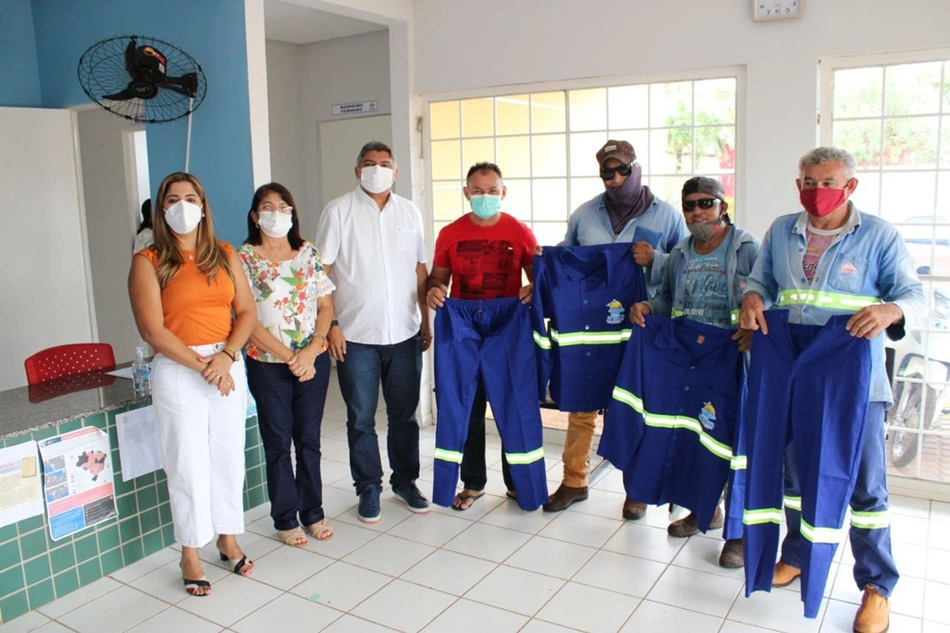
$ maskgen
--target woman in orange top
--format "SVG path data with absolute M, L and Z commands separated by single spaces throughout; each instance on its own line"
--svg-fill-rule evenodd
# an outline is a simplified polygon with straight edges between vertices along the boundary
M 241 351 L 257 322 L 254 302 L 239 259 L 230 244 L 215 240 L 211 211 L 199 180 L 187 173 L 173 173 L 163 180 L 155 198 L 158 210 L 153 221 L 154 245 L 135 253 L 129 277 L 129 291 L 135 320 L 141 335 L 156 351 L 152 372 L 152 398 L 159 425 L 176 540 L 182 545 L 181 566 L 186 592 L 198 596 L 209 595 L 211 587 L 203 573 L 198 551 L 217 534 L 217 546 L 222 560 L 229 561 L 234 572 L 246 576 L 253 568 L 234 537 L 244 531 L 243 502 L 245 423 L 247 398 L 245 368 Z

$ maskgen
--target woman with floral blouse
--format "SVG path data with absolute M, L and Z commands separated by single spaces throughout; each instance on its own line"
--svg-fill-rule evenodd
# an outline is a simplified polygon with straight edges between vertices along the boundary
M 259 322 L 251 335 L 246 351 L 248 384 L 257 405 L 259 427 L 265 451 L 271 514 L 275 527 L 284 543 L 301 547 L 308 542 L 301 525 L 317 540 L 328 539 L 333 533 L 325 518 L 322 506 L 320 435 L 330 370 L 326 339 L 333 315 L 332 293 L 335 287 L 325 273 L 319 253 L 314 245 L 300 237 L 298 215 L 292 194 L 282 185 L 270 182 L 255 192 L 248 216 L 248 236 L 239 254 L 253 293 Z M 290 451 L 292 441 L 296 458 L 296 475 L 293 467 Z

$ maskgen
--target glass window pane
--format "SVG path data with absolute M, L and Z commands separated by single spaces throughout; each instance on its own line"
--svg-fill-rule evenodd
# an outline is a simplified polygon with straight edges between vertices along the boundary
M 950 61 L 946 61 L 944 64 L 944 68 L 943 103 L 942 112 L 950 112 Z
M 532 173 L 533 177 L 566 176 L 566 139 L 564 134 L 532 136 Z
M 570 139 L 571 148 L 570 169 L 571 176 L 595 176 L 599 174 L 599 166 L 596 159 L 597 152 L 607 142 L 607 135 L 603 132 L 571 134 Z
M 567 179 L 534 179 L 532 184 L 533 198 L 533 221 L 543 220 L 562 221 L 567 219 L 569 213 L 567 197 Z
M 736 122 L 736 80 L 732 78 L 724 78 L 699 81 L 694 82 L 695 125 L 732 124 Z
M 507 192 L 503 204 L 503 210 L 507 213 L 526 223 L 531 221 L 531 181 L 527 179 L 506 179 L 505 184 Z
M 462 191 L 462 183 L 455 181 L 450 182 L 433 182 L 433 206 L 434 218 L 438 221 L 451 221 L 456 219 L 464 213 L 464 197 Z
M 937 162 L 937 135 L 938 117 L 915 117 L 913 118 L 886 118 L 884 126 L 884 167 L 935 167 Z
M 665 177 L 661 177 L 651 176 L 646 183 L 650 188 L 654 195 L 671 204 L 675 208 L 680 209 L 681 195 L 683 184 L 687 179 L 686 175 L 682 177 L 677 176 Z
M 581 90 L 573 90 L 569 92 L 570 106 L 570 131 L 603 130 L 607 129 L 607 90 L 602 88 Z
M 565 94 L 562 90 L 557 92 L 531 94 L 532 133 L 559 132 L 565 131 L 566 120 L 565 113 Z
M 942 62 L 931 62 L 890 66 L 885 69 L 885 114 L 890 115 L 922 114 L 939 112 L 942 86 L 941 81 Z
M 494 134 L 494 100 L 490 98 L 481 98 L 461 101 L 462 127 L 462 133 L 463 137 L 484 136 L 490 136 Z
M 714 174 L 724 172 L 735 172 L 735 128 L 731 126 L 721 127 L 699 127 L 695 129 L 695 162 L 694 172 L 698 174 Z
M 845 148 L 855 156 L 856 165 L 860 168 L 879 167 L 881 162 L 881 133 L 882 123 L 880 118 L 872 120 L 848 121 L 835 121 L 833 127 L 833 144 L 838 147 Z
M 627 141 L 633 146 L 635 153 L 641 165 L 644 174 L 648 173 L 649 167 L 649 130 L 611 130 L 608 136 L 610 139 Z M 596 156 L 591 156 L 596 170 L 597 166 L 596 162 Z
M 601 178 L 571 178 L 570 183 L 571 188 L 570 195 L 570 207 L 572 212 L 582 204 L 605 192 L 605 187 Z
M 463 178 L 471 166 L 479 162 L 495 162 L 495 143 L 494 138 L 485 138 L 481 139 L 467 139 L 462 141 L 462 158 Z
M 650 158 L 648 166 L 650 174 L 679 174 L 692 172 L 692 139 L 693 129 L 689 127 L 682 128 L 656 129 L 650 131 Z
M 692 124 L 692 81 L 650 85 L 650 121 L 652 127 L 666 127 Z
M 554 246 L 563 241 L 566 233 L 567 226 L 567 222 L 533 222 L 532 228 L 538 244 L 544 246 Z
M 907 219 L 907 224 L 898 224 L 894 225 L 902 236 L 905 244 L 914 262 L 914 268 L 919 271 L 923 269 L 933 271 L 935 256 L 939 251 L 941 255 L 946 255 L 945 250 L 950 249 L 950 245 L 938 243 L 945 240 L 937 239 L 935 232 L 936 226 L 933 222 L 933 216 L 912 216 Z
M 501 135 L 526 134 L 530 132 L 529 95 L 510 95 L 495 98 L 496 116 L 496 134 Z
M 632 86 L 613 87 L 608 89 L 609 128 L 613 129 L 632 128 L 644 128 L 648 126 L 648 85 L 636 85 Z
M 436 235 L 446 226 L 452 222 L 446 221 L 435 221 L 434 224 L 434 231 Z
M 461 180 L 463 176 L 461 170 L 461 145 L 459 141 L 437 141 L 431 143 L 432 180 Z
M 935 194 L 936 172 L 891 172 L 882 174 L 881 201 L 881 216 L 892 223 L 906 222 L 910 217 L 930 214 L 935 205 Z
M 834 95 L 833 118 L 882 116 L 882 100 L 884 71 L 883 67 L 869 67 L 834 71 Z
M 863 212 L 875 215 L 880 215 L 880 192 L 881 176 L 880 172 L 872 171 L 874 172 L 856 172 L 855 176 L 858 180 L 859 184 L 853 195 L 853 200 L 856 206 Z
M 496 138 L 497 163 L 505 177 L 530 177 L 531 171 L 530 137 L 526 136 L 514 137 Z
M 432 140 L 447 138 L 458 138 L 460 134 L 459 101 L 447 101 L 447 102 L 430 103 L 430 132 Z

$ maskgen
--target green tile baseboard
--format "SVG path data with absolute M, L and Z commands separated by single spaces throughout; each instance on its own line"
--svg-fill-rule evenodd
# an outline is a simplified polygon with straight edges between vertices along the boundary
M 57 541 L 52 541 L 45 515 L 31 518 L 0 528 L 0 624 L 5 623 L 120 569 L 173 543 L 174 538 L 165 472 L 151 473 L 122 483 L 120 459 L 115 459 L 116 468 L 114 482 L 119 517 Z M 248 475 L 245 481 L 244 498 L 245 511 L 267 501 L 264 455 L 255 415 L 247 419 L 245 456 Z M 95 426 L 108 432 L 112 441 L 113 457 L 118 457 L 114 416 L 144 405 L 133 405 L 128 407 L 58 424 L 40 431 L 5 438 L 3 446 L 12 446 L 31 439 L 36 440 L 89 426 Z

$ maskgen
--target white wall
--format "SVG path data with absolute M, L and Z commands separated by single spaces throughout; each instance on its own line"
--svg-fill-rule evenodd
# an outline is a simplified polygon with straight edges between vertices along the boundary
M 244 0 L 245 8 L 245 30 L 248 84 L 249 114 L 249 122 L 251 143 L 252 177 L 255 188 L 271 181 L 270 143 L 268 125 L 269 120 L 267 91 L 268 87 L 267 75 L 263 0 Z
M 0 283 L 0 321 L 3 325 L 3 353 L 0 357 L 0 391 L 27 384 L 23 361 L 37 351 L 60 344 L 92 342 L 93 335 L 87 290 L 87 266 L 84 257 L 73 113 L 67 110 L 0 108 L 0 137 L 8 151 L 0 152 L 0 191 L 23 193 L 23 201 L 18 212 L 8 211 L 6 215 L 17 223 L 5 226 L 6 241 L 0 252 L 0 270 L 4 271 Z
M 802 19 L 768 23 L 751 22 L 749 0 L 716 1 L 703 0 L 600 2 L 568 0 L 481 0 L 475 23 L 470 3 L 462 0 L 416 0 L 414 20 L 415 91 L 424 95 L 489 87 L 601 77 L 646 76 L 714 67 L 745 66 L 747 90 L 738 115 L 740 119 L 737 176 L 742 213 L 739 222 L 760 236 L 774 217 L 798 209 L 794 186 L 798 157 L 816 143 L 817 65 L 820 57 L 945 46 L 949 44 L 950 4 L 947 0 L 808 0 Z
M 301 113 L 301 89 L 299 55 L 300 46 L 286 43 L 268 40 L 266 45 L 268 109 L 269 113 L 270 167 L 272 179 L 288 187 L 294 195 L 299 210 L 309 209 L 307 194 L 306 169 L 304 162 L 304 125 Z

